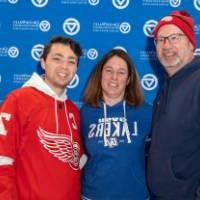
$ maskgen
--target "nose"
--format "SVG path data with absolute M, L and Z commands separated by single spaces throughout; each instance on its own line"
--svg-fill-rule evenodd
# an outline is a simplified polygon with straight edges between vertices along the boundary
M 62 68 L 67 69 L 68 67 L 68 63 L 65 61 L 63 61 L 62 66 Z
M 164 38 L 163 48 L 164 46 L 164 48 L 168 48 L 171 47 L 171 44 L 168 38 Z
M 118 73 L 114 72 L 112 74 L 112 79 L 115 80 L 117 79 L 117 74 Z

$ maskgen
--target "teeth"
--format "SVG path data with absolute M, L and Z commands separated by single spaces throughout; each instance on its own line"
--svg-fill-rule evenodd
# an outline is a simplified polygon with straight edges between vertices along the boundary
M 163 55 L 167 57 L 174 56 L 174 53 L 172 52 L 165 52 Z
M 112 87 L 117 87 L 117 84 L 113 83 L 108 84 Z
M 67 74 L 65 73 L 59 72 L 58 75 L 62 77 L 66 77 Z

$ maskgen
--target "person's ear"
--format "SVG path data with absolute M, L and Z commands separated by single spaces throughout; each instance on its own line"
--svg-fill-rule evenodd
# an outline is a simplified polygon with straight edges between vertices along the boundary
M 130 76 L 127 81 L 126 85 L 128 85 L 130 81 Z
M 45 62 L 43 58 L 42 58 L 40 62 L 42 69 L 45 70 Z

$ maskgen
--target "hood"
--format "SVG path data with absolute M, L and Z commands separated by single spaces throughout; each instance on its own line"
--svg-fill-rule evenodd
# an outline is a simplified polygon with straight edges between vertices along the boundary
M 24 83 L 25 84 L 21 87 L 32 87 L 48 95 L 49 96 L 50 96 L 57 100 L 64 101 L 67 99 L 67 94 L 66 96 L 67 89 L 65 89 L 65 90 L 61 96 L 58 96 L 49 85 L 44 82 L 43 78 L 36 73 L 34 72 L 28 81 Z

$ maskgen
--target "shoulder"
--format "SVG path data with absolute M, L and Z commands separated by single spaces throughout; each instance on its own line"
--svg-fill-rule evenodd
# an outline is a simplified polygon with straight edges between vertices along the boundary
M 102 108 L 90 106 L 86 104 L 83 104 L 80 110 L 80 114 L 82 117 L 83 118 L 86 116 L 91 117 L 95 117 L 99 115 L 100 115 L 100 114 L 102 110 Z
M 29 98 L 33 97 L 38 96 L 39 93 L 42 93 L 37 90 L 31 87 L 24 87 L 22 88 L 16 89 L 10 93 L 9 92 L 8 97 L 13 96 L 11 97 L 15 97 L 17 99 L 25 98 Z
M 70 110 L 72 110 L 77 113 L 79 113 L 79 109 L 77 105 L 73 102 L 71 101 L 73 100 L 68 99 L 66 102 L 66 103 Z
M 6 96 L 5 101 L 11 100 L 12 101 L 18 101 L 23 100 L 23 99 L 27 101 L 28 99 L 26 98 L 30 98 L 32 93 L 34 93 L 34 89 L 29 87 L 25 87 L 27 88 L 19 88 L 12 91 Z
M 146 103 L 144 103 L 141 105 L 137 107 L 129 106 L 128 109 L 128 116 L 131 117 L 131 116 L 135 118 L 137 118 L 141 120 L 148 121 L 150 122 L 152 117 L 152 105 L 145 102 Z
M 141 105 L 136 107 L 134 106 L 129 106 L 128 104 L 128 108 L 131 110 L 133 110 L 137 112 L 152 112 L 152 105 L 146 102 L 145 102 Z

